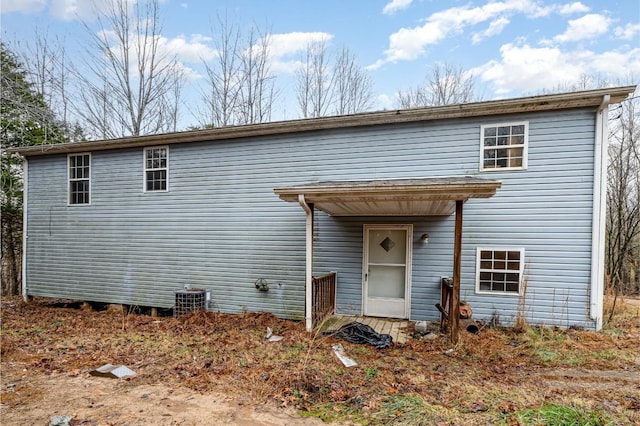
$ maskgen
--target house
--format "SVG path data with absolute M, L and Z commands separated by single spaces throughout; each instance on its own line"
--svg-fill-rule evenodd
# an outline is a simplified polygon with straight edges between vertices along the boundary
M 21 148 L 17 150 L 25 159 L 25 197 L 23 294 L 154 307 L 173 307 L 178 289 L 205 288 L 211 296 L 209 309 L 225 312 L 268 311 L 285 318 L 302 319 L 312 328 L 312 277 L 336 272 L 335 310 L 339 313 L 430 320 L 441 318 L 436 306 L 448 285 L 453 313 L 462 299 L 473 307 L 474 318 L 497 319 L 508 325 L 520 315 L 530 323 L 598 329 L 602 326 L 608 108 L 636 90 L 632 86 L 464 104 L 268 123 L 109 140 Z

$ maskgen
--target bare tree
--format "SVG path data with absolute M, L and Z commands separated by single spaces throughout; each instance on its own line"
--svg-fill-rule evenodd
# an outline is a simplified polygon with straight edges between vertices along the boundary
M 273 104 L 276 98 L 275 83 L 275 77 L 271 74 L 269 58 L 270 38 L 268 34 L 263 35 L 253 26 L 248 32 L 247 41 L 248 47 L 242 52 L 240 69 L 241 75 L 238 109 L 236 116 L 238 124 L 262 123 L 270 120 Z
M 203 111 L 199 115 L 203 117 L 200 125 L 219 127 L 234 124 L 234 114 L 238 107 L 241 80 L 240 75 L 240 39 L 241 35 L 238 26 L 231 24 L 227 16 L 223 19 L 219 15 L 217 21 L 218 27 L 217 31 L 212 27 L 212 33 L 214 33 L 214 43 L 217 54 L 212 63 L 204 61 L 204 65 L 208 76 L 207 86 L 202 93 L 202 98 L 205 106 Z
M 296 97 L 299 108 L 300 108 L 302 117 L 307 118 L 311 116 L 312 79 L 311 64 L 311 46 L 307 46 L 305 53 L 306 56 L 301 60 L 301 64 L 295 72 L 296 82 Z
M 326 40 L 319 40 L 309 44 L 306 49 L 300 66 L 296 71 L 296 95 L 301 114 L 304 118 L 325 116 L 331 113 L 339 115 L 361 112 L 371 108 L 373 101 L 373 83 L 371 78 L 363 68 L 358 65 L 355 54 L 345 47 L 339 49 L 332 66 L 330 56 L 327 51 Z
M 171 74 L 170 79 L 172 83 L 169 86 L 169 90 L 165 97 L 166 101 L 163 105 L 159 119 L 162 122 L 166 124 L 163 130 L 174 132 L 178 131 L 178 125 L 181 115 L 181 103 L 183 86 L 185 79 L 185 72 L 179 62 L 174 61 L 169 73 Z
M 72 141 L 84 140 L 84 133 L 79 124 L 72 122 L 72 110 L 71 89 L 73 85 L 71 72 L 67 62 L 66 50 L 63 43 L 58 39 L 51 40 L 46 32 L 42 33 L 37 29 L 32 43 L 26 42 L 20 52 L 21 60 L 27 70 L 28 78 L 33 84 L 33 88 L 48 106 L 59 122 L 57 127 L 65 131 L 65 136 Z
M 269 52 L 271 39 L 268 34 L 259 30 L 254 26 L 250 27 L 244 35 L 237 25 L 230 22 L 226 15 L 224 19 L 218 16 L 217 29 L 212 28 L 217 55 L 213 62 L 204 62 L 208 79 L 202 93 L 203 105 L 201 127 L 217 127 L 229 125 L 258 123 L 269 121 L 276 96 L 274 75 L 271 73 Z
M 296 71 L 296 94 L 301 113 L 304 118 L 319 117 L 327 115 L 332 102 L 332 78 L 328 62 L 327 44 L 325 40 L 317 40 L 308 44 L 301 61 L 301 65 Z
M 550 88 L 541 89 L 540 94 L 547 94 L 571 92 L 581 91 L 599 88 L 603 88 L 609 86 L 611 82 L 607 81 L 602 75 L 594 76 L 589 74 L 583 73 L 574 81 L 568 81 L 560 83 Z
M 54 97 L 54 94 L 58 95 L 57 90 L 59 78 L 56 75 L 60 69 L 58 59 L 64 57 L 65 52 L 63 47 L 59 44 L 53 44 L 46 33 L 43 34 L 40 30 L 36 30 L 32 43 L 26 43 L 25 49 L 21 51 L 21 61 L 27 69 L 30 79 L 33 83 L 33 89 L 42 96 L 43 101 L 53 108 L 54 101 L 59 101 L 59 96 Z
M 374 98 L 373 85 L 373 81 L 364 69 L 358 65 L 355 54 L 344 46 L 338 53 L 335 64 L 333 75 L 333 89 L 335 105 L 335 113 L 339 115 L 350 114 L 366 111 L 372 107 Z
M 611 129 L 609 152 L 607 206 L 606 260 L 606 269 L 612 288 L 617 292 L 632 294 L 640 292 L 640 112 L 637 95 L 621 103 L 619 107 L 612 110 Z
M 86 122 L 90 133 L 103 138 L 112 138 L 131 135 L 135 136 L 173 130 L 176 126 L 177 113 L 167 113 L 167 104 L 176 105 L 178 101 L 170 98 L 180 91 L 176 89 L 181 83 L 181 74 L 177 72 L 178 66 L 176 59 L 161 51 L 159 0 L 148 0 L 137 2 L 130 2 L 126 0 L 107 0 L 105 12 L 98 15 L 99 32 L 95 33 L 85 26 L 92 36 L 92 46 L 87 63 L 88 73 L 78 72 L 83 87 L 77 112 Z
M 430 75 L 424 84 L 403 92 L 397 92 L 397 102 L 401 108 L 412 108 L 417 107 L 445 105 L 463 103 L 474 101 L 479 99 L 475 92 L 475 80 L 473 76 L 461 68 L 445 63 L 436 63 L 433 67 Z

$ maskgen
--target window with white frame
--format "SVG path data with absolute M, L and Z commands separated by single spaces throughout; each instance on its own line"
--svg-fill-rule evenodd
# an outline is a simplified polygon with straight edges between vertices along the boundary
M 72 154 L 68 155 L 68 201 L 69 205 L 86 205 L 90 204 L 91 155 L 87 153 L 83 153 L 81 154 Z
M 145 192 L 160 191 L 167 191 L 168 187 L 168 147 L 151 147 L 144 149 L 144 188 Z
M 481 126 L 481 170 L 486 170 L 523 169 L 527 167 L 528 122 L 520 122 L 495 125 L 485 125 Z
M 524 248 L 477 248 L 477 267 L 476 288 L 477 292 L 482 293 L 486 292 L 490 293 L 521 294 L 521 289 L 524 265 Z

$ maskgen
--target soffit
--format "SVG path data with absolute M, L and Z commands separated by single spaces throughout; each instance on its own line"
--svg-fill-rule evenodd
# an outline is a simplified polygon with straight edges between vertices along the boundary
M 282 200 L 290 202 L 300 202 L 301 197 L 309 204 L 333 216 L 436 216 L 449 215 L 455 212 L 456 200 L 466 201 L 471 198 L 490 198 L 501 185 L 500 181 L 465 176 L 459 177 L 404 179 L 357 181 L 334 181 L 275 188 L 274 191 Z

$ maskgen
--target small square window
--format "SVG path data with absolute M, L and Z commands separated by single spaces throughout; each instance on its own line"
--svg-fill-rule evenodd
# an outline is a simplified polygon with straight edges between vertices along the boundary
M 168 189 L 168 147 L 153 147 L 144 149 L 144 192 L 166 192 Z
M 510 250 L 495 248 L 477 248 L 477 278 L 476 291 L 483 293 L 492 293 L 519 294 L 521 290 L 521 285 L 523 273 L 523 269 L 524 249 L 508 249 Z
M 491 171 L 507 169 L 522 169 L 526 168 L 526 163 L 528 139 L 528 123 L 518 123 L 487 126 L 482 126 L 481 129 L 482 138 L 481 143 L 480 169 L 486 171 Z

